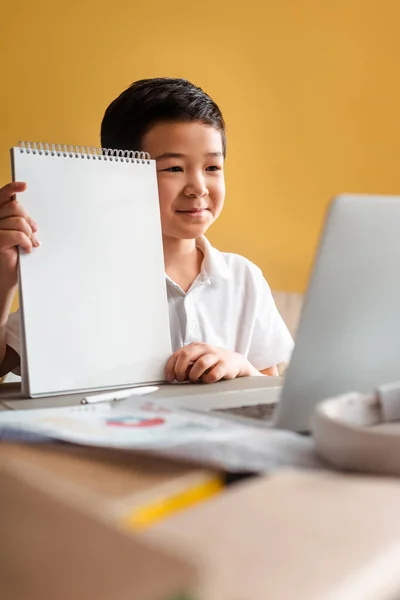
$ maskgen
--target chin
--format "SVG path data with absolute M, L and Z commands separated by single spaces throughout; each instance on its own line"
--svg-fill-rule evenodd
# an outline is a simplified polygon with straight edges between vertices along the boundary
M 206 234 L 207 230 L 207 228 L 202 228 L 202 229 L 197 231 L 196 233 L 195 231 L 189 232 L 182 232 L 182 234 L 178 236 L 182 239 L 195 239 L 200 237 Z
M 177 237 L 184 239 L 190 239 L 197 238 L 205 234 L 209 228 L 212 223 L 212 220 L 208 221 L 204 222 L 190 223 L 176 227 L 176 231 Z

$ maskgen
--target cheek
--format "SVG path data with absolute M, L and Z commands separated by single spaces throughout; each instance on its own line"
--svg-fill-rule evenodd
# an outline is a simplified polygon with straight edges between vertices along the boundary
M 161 176 L 157 178 L 158 180 L 158 190 L 160 210 L 161 216 L 167 215 L 170 211 L 172 205 L 176 196 L 174 188 L 171 181 L 165 179 Z
M 225 194 L 225 183 L 224 179 L 222 179 L 214 182 L 209 190 L 214 199 L 214 202 L 217 207 L 222 208 L 224 202 Z

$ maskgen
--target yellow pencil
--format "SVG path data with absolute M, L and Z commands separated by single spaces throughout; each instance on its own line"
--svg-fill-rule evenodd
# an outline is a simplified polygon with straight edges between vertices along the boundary
M 210 475 L 207 477 L 203 477 L 201 481 L 193 481 L 191 485 L 187 481 L 187 485 L 184 489 L 172 491 L 158 500 L 154 498 L 147 503 L 138 504 L 124 515 L 120 521 L 123 527 L 128 529 L 139 530 L 146 528 L 163 519 L 177 512 L 190 507 L 216 495 L 222 490 L 225 484 L 225 478 L 221 475 Z

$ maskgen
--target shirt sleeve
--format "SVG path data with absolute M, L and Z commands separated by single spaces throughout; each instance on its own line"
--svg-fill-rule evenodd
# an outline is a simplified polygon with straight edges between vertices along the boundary
M 20 327 L 20 315 L 19 310 L 15 312 L 10 314 L 8 318 L 6 329 L 6 344 L 15 350 L 20 357 L 21 355 Z M 20 375 L 20 368 L 19 366 L 13 371 L 16 375 Z
M 257 285 L 256 311 L 251 341 L 248 355 L 248 359 L 255 368 L 262 370 L 283 363 L 289 362 L 294 345 L 292 337 L 277 308 L 271 292 L 270 288 L 261 271 L 257 267 L 256 287 Z

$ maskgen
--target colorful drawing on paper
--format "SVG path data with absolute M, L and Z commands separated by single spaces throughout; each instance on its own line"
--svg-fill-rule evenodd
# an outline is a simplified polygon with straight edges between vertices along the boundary
M 106 419 L 106 424 L 109 426 L 125 428 L 148 428 L 163 425 L 166 423 L 165 419 L 158 417 L 151 417 L 147 418 L 143 417 L 138 417 L 130 415 L 125 416 L 117 416 L 110 418 Z

